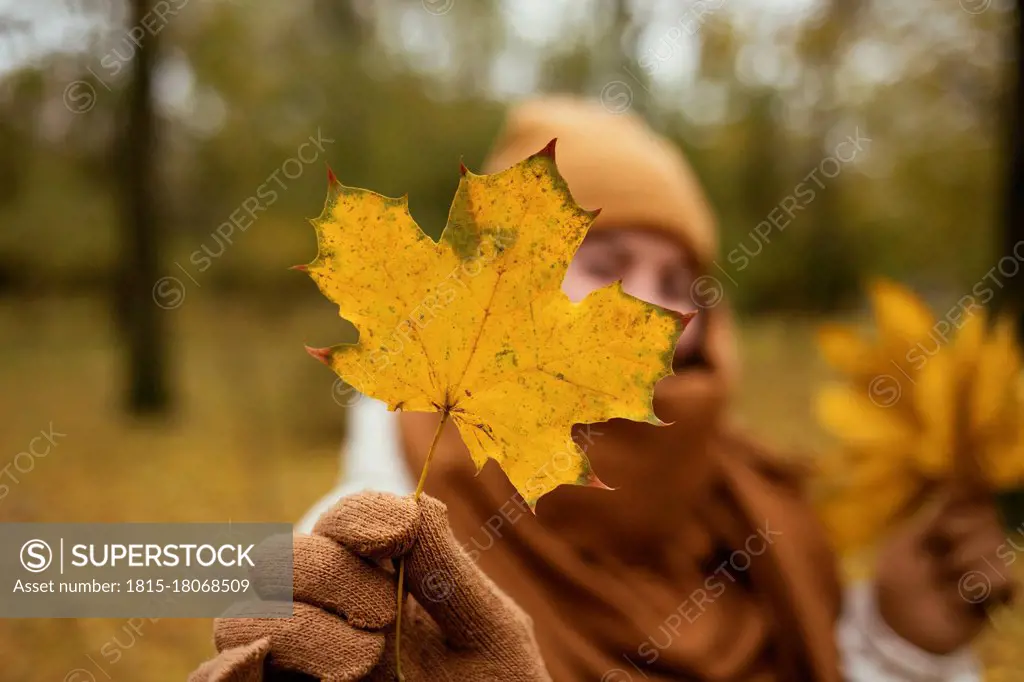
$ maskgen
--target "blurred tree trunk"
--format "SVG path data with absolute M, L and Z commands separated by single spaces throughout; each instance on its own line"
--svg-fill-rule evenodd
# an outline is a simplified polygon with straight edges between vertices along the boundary
M 153 300 L 153 289 L 158 279 L 159 253 L 159 212 L 157 207 L 155 130 L 156 124 L 153 106 L 153 75 L 158 49 L 156 32 L 147 32 L 140 48 L 135 49 L 123 118 L 120 154 L 120 168 L 122 245 L 119 283 L 115 301 L 124 307 L 119 313 L 126 351 L 126 384 L 125 406 L 131 414 L 153 414 L 165 412 L 169 408 L 170 398 L 166 372 L 166 343 L 164 331 L 164 312 Z M 151 0 L 132 0 L 129 26 L 141 26 L 150 6 Z
M 1017 34 L 1015 39 L 1014 72 L 1012 76 L 1015 82 L 1010 87 L 1011 97 L 1007 120 L 1009 126 L 1008 131 L 1009 175 L 1006 189 L 1002 256 L 1016 257 L 1015 245 L 1024 241 L 1024 0 L 1017 0 Z M 1003 307 L 1013 310 L 1018 316 L 1018 331 L 1024 339 L 1024 277 L 1009 278 L 1004 294 Z
M 799 242 L 804 251 L 796 263 L 806 290 L 797 307 L 814 313 L 828 313 L 842 308 L 854 298 L 858 285 L 858 246 L 849 234 L 842 208 L 841 181 L 826 179 L 808 209 L 806 236 Z M 820 99 L 812 117 L 812 126 L 815 142 L 811 149 L 805 167 L 821 174 L 823 159 L 836 154 L 827 141 L 845 116 L 837 92 L 837 73 L 848 46 L 856 40 L 859 16 L 864 4 L 861 0 L 828 0 L 822 23 L 811 30 L 806 46 L 806 75 L 815 75 L 822 86 Z

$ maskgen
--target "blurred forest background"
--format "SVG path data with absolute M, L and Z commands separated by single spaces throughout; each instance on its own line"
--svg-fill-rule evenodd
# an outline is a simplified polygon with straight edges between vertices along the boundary
M 1017 12 L 1009 0 L 576 0 L 363 0 L 0 0 L 0 445 L 2 521 L 293 521 L 334 483 L 345 406 L 358 398 L 303 352 L 302 344 L 329 345 L 352 334 L 307 278 L 285 269 L 315 255 L 313 231 L 304 221 L 322 208 L 328 161 L 342 182 L 396 196 L 408 193 L 413 214 L 429 233 L 439 234 L 458 180 L 458 163 L 478 169 L 510 101 L 541 91 L 593 96 L 612 112 L 637 111 L 686 151 L 712 198 L 723 229 L 722 285 L 741 313 L 746 373 L 740 408 L 749 422 L 779 444 L 807 449 L 822 444 L 806 405 L 822 373 L 808 332 L 821 317 L 858 310 L 865 277 L 885 273 L 943 302 L 955 301 L 989 273 L 1024 221 L 1007 201 L 1015 126 Z M 211 651 L 209 621 L 145 621 L 139 634 L 123 620 L 0 620 L 0 650 L 5 680 L 179 680 Z M 1022 657 L 1008 644 L 1024 636 L 1023 619 L 1009 615 L 984 650 L 995 679 L 1024 680 Z M 13 462 L 36 434 L 49 429 L 62 434 L 47 456 Z M 803 208 L 788 225 L 757 228 L 788 198 Z M 846 139 L 860 140 L 855 155 L 837 149 Z M 1024 287 L 1003 277 L 1000 288 Z

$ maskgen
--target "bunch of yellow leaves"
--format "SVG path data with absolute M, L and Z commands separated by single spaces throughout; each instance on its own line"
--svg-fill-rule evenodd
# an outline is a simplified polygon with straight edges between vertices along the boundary
M 1017 493 L 1024 483 L 1024 407 L 1019 380 L 1022 359 L 1011 318 L 997 320 L 991 326 L 984 310 L 978 305 L 956 308 L 937 320 L 922 301 L 911 292 L 891 282 L 878 281 L 869 289 L 877 330 L 874 340 L 866 338 L 852 328 L 830 324 L 819 331 L 819 345 L 826 361 L 844 376 L 845 382 L 826 386 L 818 396 L 818 416 L 824 427 L 841 440 L 842 448 L 824 461 L 823 517 L 840 549 L 849 552 L 871 546 L 894 521 L 915 512 L 940 485 L 951 482 L 996 493 Z

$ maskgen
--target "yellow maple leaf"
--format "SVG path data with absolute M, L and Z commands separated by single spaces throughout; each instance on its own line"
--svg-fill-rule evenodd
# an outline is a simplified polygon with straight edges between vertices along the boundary
M 1024 400 L 1019 381 L 1021 358 L 1011 319 L 1000 319 L 991 330 L 983 310 L 968 310 L 954 337 L 945 338 L 945 325 L 939 325 L 923 302 L 910 291 L 890 282 L 879 281 L 869 289 L 878 333 L 872 342 L 851 328 L 832 324 L 820 329 L 819 346 L 824 357 L 843 377 L 843 382 L 824 386 L 817 396 L 818 419 L 842 444 L 825 462 L 822 514 L 841 548 L 851 551 L 868 547 L 899 517 L 914 511 L 936 485 L 954 480 L 995 492 L 1016 490 L 1024 481 Z
M 359 331 L 358 343 L 310 351 L 360 392 L 383 401 L 393 410 L 440 412 L 455 423 L 479 471 L 488 458 L 495 459 L 532 509 L 542 495 L 565 483 L 603 487 L 571 435 L 572 425 L 622 418 L 660 424 L 652 409 L 654 384 L 670 373 L 673 348 L 688 318 L 625 295 L 619 282 L 603 287 L 575 304 L 560 289 L 567 267 L 597 213 L 577 206 L 555 165 L 553 141 L 545 149 L 499 174 L 477 175 L 464 169 L 440 241 L 434 241 L 421 230 L 409 213 L 406 198 L 394 199 L 331 181 L 324 211 L 313 223 L 318 239 L 319 256 L 305 268 L 325 295 Z

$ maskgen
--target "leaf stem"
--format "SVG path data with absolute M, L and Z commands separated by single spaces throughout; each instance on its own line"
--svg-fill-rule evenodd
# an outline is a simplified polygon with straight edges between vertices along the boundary
M 405 557 L 400 557 L 397 585 L 397 608 L 395 634 L 395 667 L 398 680 L 403 682 L 404 678 L 401 668 L 400 647 L 404 589 L 405 567 Z M 446 409 L 441 412 L 441 417 L 432 440 L 426 459 L 422 468 L 418 484 L 414 494 L 414 502 L 418 502 L 425 486 L 428 470 L 443 428 L 449 417 L 450 412 Z

